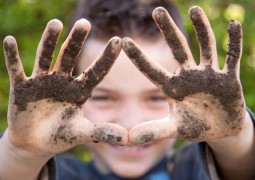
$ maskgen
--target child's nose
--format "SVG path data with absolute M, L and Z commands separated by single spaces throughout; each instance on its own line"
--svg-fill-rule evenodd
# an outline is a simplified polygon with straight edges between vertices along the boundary
M 139 104 L 130 102 L 128 102 L 126 103 L 121 105 L 120 109 L 119 107 L 118 115 L 115 121 L 116 121 L 115 123 L 122 126 L 128 130 L 132 128 L 134 126 L 145 121 L 145 113 L 143 113 L 142 107 L 139 106 Z

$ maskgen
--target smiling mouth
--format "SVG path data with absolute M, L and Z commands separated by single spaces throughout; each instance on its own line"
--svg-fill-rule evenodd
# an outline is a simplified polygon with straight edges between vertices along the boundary
M 113 149 L 114 152 L 120 155 L 124 156 L 135 157 L 142 156 L 149 148 L 152 144 L 148 144 L 136 146 L 125 146 L 115 145 L 109 144 L 110 148 Z

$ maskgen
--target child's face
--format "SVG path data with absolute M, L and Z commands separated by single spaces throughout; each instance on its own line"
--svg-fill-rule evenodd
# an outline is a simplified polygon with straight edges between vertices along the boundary
M 111 122 L 122 126 L 127 129 L 129 129 L 138 124 L 147 121 L 163 118 L 169 114 L 169 106 L 164 96 L 159 89 L 148 80 L 132 63 L 128 58 L 123 51 L 122 51 L 109 73 L 94 90 L 90 99 L 88 99 L 84 106 L 84 115 L 90 120 L 96 122 Z M 92 150 L 94 162 L 99 170 L 106 173 L 112 171 L 122 177 L 137 177 L 143 175 L 161 159 L 171 147 L 174 140 L 162 140 L 154 143 L 138 146 L 119 146 L 101 143 L 92 143 L 88 145 Z M 137 41 L 142 48 L 142 49 L 162 66 L 171 72 L 176 68 L 176 64 L 171 59 L 170 51 L 164 42 L 159 42 L 155 44 L 141 41 Z M 79 70 L 80 73 L 89 66 L 92 60 L 96 58 L 102 50 L 106 43 L 93 40 L 89 40 L 82 55 L 82 62 L 80 63 Z

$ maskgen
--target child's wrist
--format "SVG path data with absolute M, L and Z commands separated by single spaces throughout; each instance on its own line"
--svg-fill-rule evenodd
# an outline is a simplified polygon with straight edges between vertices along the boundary
M 254 137 L 254 126 L 250 116 L 247 111 L 246 114 L 246 116 L 244 120 L 244 124 L 243 128 L 240 133 L 237 134 L 232 136 L 225 137 L 210 141 L 207 141 L 207 142 L 212 149 L 217 152 L 218 150 L 221 151 L 221 150 L 224 151 L 227 149 L 231 149 L 230 150 L 236 151 L 235 147 L 239 149 L 239 150 L 243 149 L 243 151 L 246 151 L 242 148 L 249 147 L 246 145 L 252 144 L 251 141 L 253 141 Z
M 20 148 L 16 146 L 10 141 L 8 133 L 8 128 L 4 133 L 1 139 L 1 149 L 7 153 L 8 153 L 7 155 L 15 159 L 20 160 L 34 160 L 32 161 L 41 160 L 50 159 L 50 158 L 55 155 L 47 154 L 41 154 L 28 151 Z

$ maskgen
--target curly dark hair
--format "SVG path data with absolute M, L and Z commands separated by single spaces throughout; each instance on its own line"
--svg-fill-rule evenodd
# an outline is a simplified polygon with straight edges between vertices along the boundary
M 169 0 L 82 0 L 78 5 L 75 10 L 69 24 L 69 30 L 78 19 L 85 18 L 90 21 L 92 26 L 92 30 L 90 34 L 90 37 L 98 38 L 102 39 L 107 40 L 114 36 L 125 37 L 125 36 L 146 38 L 149 40 L 155 40 L 158 36 L 160 34 L 152 18 L 152 11 L 157 7 L 161 6 L 168 10 L 169 13 L 181 31 L 186 35 L 181 19 L 179 12 L 175 5 Z

